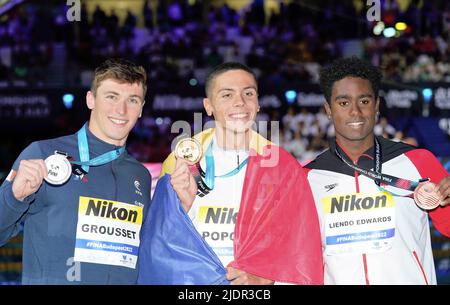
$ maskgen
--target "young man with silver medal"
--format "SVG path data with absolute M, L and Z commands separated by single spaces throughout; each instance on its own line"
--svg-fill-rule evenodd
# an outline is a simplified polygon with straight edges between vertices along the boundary
M 128 135 L 141 115 L 146 91 L 146 73 L 143 68 L 125 60 L 115 59 L 106 61 L 96 69 L 91 89 L 86 96 L 87 107 L 91 110 L 90 119 L 77 133 L 53 139 L 33 142 L 23 151 L 15 162 L 9 175 L 0 189 L 0 243 L 4 244 L 20 230 L 22 223 L 24 230 L 22 284 L 135 284 L 137 277 L 137 256 L 140 242 L 139 237 L 144 211 L 150 201 L 151 178 L 147 169 L 126 153 L 125 146 Z

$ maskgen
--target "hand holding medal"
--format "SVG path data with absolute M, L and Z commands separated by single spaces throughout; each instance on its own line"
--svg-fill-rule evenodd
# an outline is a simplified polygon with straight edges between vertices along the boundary
M 13 195 L 17 200 L 22 201 L 27 197 L 38 191 L 44 180 L 48 183 L 55 186 L 61 185 L 67 182 L 71 175 L 72 169 L 70 162 L 65 155 L 54 152 L 56 153 L 46 158 L 45 161 L 41 159 L 27 160 L 22 160 L 17 171 L 13 176 L 12 187 Z
M 436 186 L 438 194 L 441 196 L 441 205 L 444 206 L 450 205 L 450 175 L 448 175 L 439 182 Z
M 436 184 L 429 181 L 425 182 L 420 182 L 414 191 L 414 199 L 417 205 L 421 208 L 425 210 L 430 210 L 434 209 L 440 205 L 442 205 L 439 194 L 437 193 L 437 189 Z
M 198 190 L 197 184 L 198 186 L 199 172 L 197 166 L 202 157 L 203 153 L 201 144 L 196 140 L 192 138 L 186 138 L 179 141 L 174 149 L 174 153 L 176 160 L 175 169 L 171 176 L 171 183 L 181 202 L 184 209 L 188 212 L 193 203 Z
M 41 185 L 44 179 L 47 175 L 46 167 L 43 159 L 31 159 L 27 160 L 21 160 L 18 167 L 17 171 L 13 170 L 11 172 L 8 176 L 6 180 L 12 182 L 12 192 L 14 196 L 17 200 L 22 201 L 27 197 L 37 192 Z

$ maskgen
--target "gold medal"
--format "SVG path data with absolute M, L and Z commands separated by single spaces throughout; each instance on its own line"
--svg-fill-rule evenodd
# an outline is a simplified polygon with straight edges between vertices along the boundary
M 417 205 L 421 208 L 425 210 L 431 210 L 439 206 L 440 204 L 440 200 L 438 195 L 436 191 L 436 186 L 434 183 L 430 182 L 423 182 L 418 185 L 414 191 L 414 199 Z
M 186 138 L 181 140 L 177 143 L 177 144 L 174 151 L 176 157 L 178 158 L 182 158 L 188 161 L 195 163 L 199 162 L 203 154 L 202 146 L 201 145 L 198 141 L 193 138 Z

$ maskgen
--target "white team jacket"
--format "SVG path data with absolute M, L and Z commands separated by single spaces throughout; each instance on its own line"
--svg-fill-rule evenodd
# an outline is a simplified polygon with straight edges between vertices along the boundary
M 335 144 L 334 140 L 330 148 L 304 167 L 308 170 L 308 177 L 314 197 L 320 221 L 324 264 L 324 284 L 436 284 L 436 280 L 427 212 L 419 208 L 411 197 L 405 197 L 410 193 L 398 188 L 385 187 L 399 196 L 390 196 L 382 193 L 372 179 L 359 174 L 344 163 L 334 153 Z M 436 183 L 448 174 L 436 158 L 428 151 L 379 137 L 382 151 L 382 172 L 393 176 L 415 181 L 424 177 L 429 177 Z M 450 235 L 450 207 L 439 207 L 429 213 L 436 227 L 444 234 Z M 373 147 L 355 161 L 360 167 L 373 169 Z M 345 152 L 338 146 L 341 155 L 346 156 Z

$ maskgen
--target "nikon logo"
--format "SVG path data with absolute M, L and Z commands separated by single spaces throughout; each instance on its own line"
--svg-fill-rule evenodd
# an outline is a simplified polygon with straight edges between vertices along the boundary
M 372 197 L 363 197 L 357 198 L 357 195 L 350 195 L 335 197 L 331 197 L 331 204 L 330 213 L 345 212 L 359 210 L 366 210 L 374 208 L 382 208 L 386 207 L 388 199 L 386 195 L 385 194 Z
M 108 218 L 117 219 L 131 222 L 136 223 L 137 218 L 138 216 L 138 212 L 133 210 L 128 210 L 124 208 L 114 207 L 114 203 L 103 200 L 99 200 L 95 201 L 92 199 L 90 199 L 86 211 L 86 216 L 90 216 L 91 214 L 94 216 Z
M 235 208 L 219 208 L 209 207 L 206 214 L 205 223 L 222 224 L 231 224 L 231 223 L 235 224 L 238 212 L 234 212 Z

